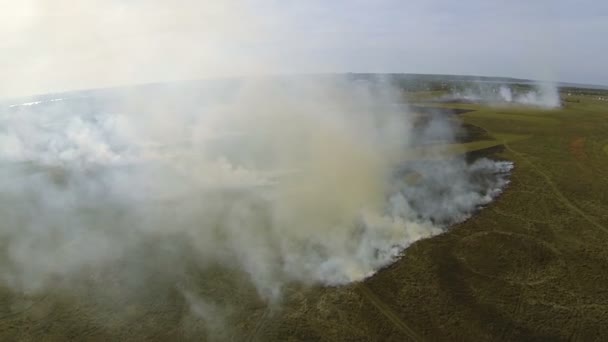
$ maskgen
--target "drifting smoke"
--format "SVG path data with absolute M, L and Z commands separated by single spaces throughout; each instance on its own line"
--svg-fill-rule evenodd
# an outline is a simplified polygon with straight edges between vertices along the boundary
M 558 88 L 553 83 L 545 82 L 540 82 L 523 89 L 518 89 L 512 85 L 499 85 L 501 86 L 479 84 L 475 87 L 469 88 L 463 91 L 458 91 L 444 98 L 444 100 L 451 101 L 456 100 L 481 103 L 498 106 L 511 105 L 530 106 L 548 109 L 559 108 L 561 104 Z
M 510 87 L 502 85 L 498 91 L 503 102 L 523 105 L 534 106 L 550 109 L 551 108 L 558 108 L 561 106 L 558 88 L 554 85 L 549 83 L 539 83 L 536 87 L 536 89 L 518 93 L 513 91 Z
M 473 211 L 492 200 L 506 183 L 506 174 L 512 165 L 485 160 L 469 165 L 460 157 L 424 158 L 407 155 L 412 146 L 437 140 L 440 133 L 448 144 L 451 139 L 448 118 L 438 118 L 425 127 L 414 127 L 414 117 L 400 101 L 387 82 L 360 83 L 334 78 L 319 80 L 299 79 L 247 81 L 203 93 L 195 101 L 188 95 L 178 95 L 167 88 L 101 95 L 8 108 L 3 114 L 0 153 L 3 161 L 1 191 L 3 220 L 0 231 L 5 251 L 0 279 L 14 288 L 34 292 L 50 287 L 56 281 L 118 262 L 151 241 L 164 241 L 153 249 L 184 240 L 200 265 L 222 265 L 244 271 L 263 298 L 276 299 L 287 283 L 339 285 L 364 279 L 391 262 L 412 242 L 440 233 L 449 225 L 466 219 Z
M 289 30 L 290 17 L 271 10 L 279 5 L 253 6 L 247 1 L 129 1 L 49 2 L 32 0 L 16 2 L 0 33 L 3 43 L 15 54 L 3 56 L 10 66 L 0 89 L 2 98 L 28 94 L 155 81 L 246 75 L 246 80 L 180 83 L 62 94 L 11 104 L 0 109 L 0 270 L 0 282 L 17 293 L 36 294 L 64 290 L 71 295 L 95 298 L 100 295 L 138 296 L 163 284 L 177 288 L 194 313 L 211 325 L 222 325 L 220 317 L 230 311 L 215 292 L 200 297 L 199 289 L 216 280 L 211 276 L 193 280 L 195 274 L 226 269 L 239 275 L 266 301 L 278 300 L 288 284 L 338 285 L 361 280 L 394 261 L 411 243 L 443 232 L 495 198 L 506 184 L 512 164 L 484 159 L 470 165 L 463 157 L 442 152 L 441 146 L 454 142 L 454 123 L 448 116 L 437 116 L 424 125 L 403 103 L 398 89 L 386 81 L 363 82 L 341 77 L 253 78 L 262 74 L 298 72 L 288 67 L 300 53 L 281 51 L 281 41 L 298 41 L 298 29 Z M 309 48 L 314 51 L 320 43 L 316 41 Z M 36 53 L 22 53 L 33 46 Z

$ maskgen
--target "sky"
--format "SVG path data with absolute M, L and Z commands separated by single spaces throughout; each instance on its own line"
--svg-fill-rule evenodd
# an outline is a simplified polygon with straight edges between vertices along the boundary
M 608 85 L 608 68 L 605 63 L 608 46 L 608 2 L 600 0 L 567 1 L 563 0 L 500 1 L 465 0 L 456 2 L 444 0 L 410 1 L 385 0 L 287 1 L 269 0 L 177 1 L 145 0 L 0 0 L 0 98 L 61 91 L 160 81 L 256 75 L 331 72 L 391 72 L 504 76 Z

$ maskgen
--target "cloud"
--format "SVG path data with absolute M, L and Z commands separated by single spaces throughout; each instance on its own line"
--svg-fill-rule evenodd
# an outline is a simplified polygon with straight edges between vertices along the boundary
M 431 161 L 411 152 L 416 145 L 452 143 L 454 126 L 447 117 L 437 116 L 421 127 L 388 81 L 356 81 L 341 77 L 297 77 L 249 80 L 223 85 L 195 87 L 196 91 L 168 86 L 128 89 L 8 108 L 0 118 L 0 161 L 4 164 L 0 185 L 0 200 L 5 203 L 0 234 L 7 248 L 0 280 L 17 290 L 35 293 L 59 286 L 56 281 L 80 284 L 83 274 L 129 261 L 154 258 L 161 242 L 178 249 L 160 263 L 176 265 L 156 270 L 163 278 L 181 280 L 189 276 L 180 272 L 181 260 L 192 258 L 199 268 L 220 267 L 241 271 L 265 300 L 277 300 L 289 283 L 336 285 L 362 280 L 395 260 L 410 243 L 441 233 L 451 224 L 462 221 L 499 194 L 506 183 L 510 164 L 482 161 L 470 165 L 461 157 L 443 155 L 440 150 L 427 152 Z M 147 278 L 145 266 L 126 267 L 124 278 L 139 280 Z

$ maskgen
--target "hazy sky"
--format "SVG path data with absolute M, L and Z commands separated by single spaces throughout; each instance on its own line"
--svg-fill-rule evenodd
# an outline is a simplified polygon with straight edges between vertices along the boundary
M 0 0 L 0 97 L 143 82 L 252 74 L 327 72 L 396 72 L 495 75 L 601 84 L 608 84 L 608 68 L 605 63 L 608 50 L 608 2 L 600 0 L 567 1 L 563 0 L 514 1 L 380 0 L 309 0 L 305 1 L 249 0 L 196 1 L 192 0 L 163 1 L 159 0 Z

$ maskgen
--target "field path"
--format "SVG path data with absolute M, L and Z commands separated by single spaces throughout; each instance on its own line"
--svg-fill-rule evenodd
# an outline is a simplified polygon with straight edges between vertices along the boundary
M 558 188 L 548 175 L 539 168 L 522 154 L 512 149 L 505 140 L 503 144 L 507 150 L 511 152 L 526 162 L 538 175 L 542 177 L 552 190 L 561 202 L 572 211 L 576 213 L 588 222 L 594 226 L 608 233 L 608 228 L 596 221 L 586 213 L 568 199 Z
M 423 339 L 413 330 L 400 318 L 396 315 L 394 311 L 383 302 L 365 283 L 361 283 L 357 288 L 358 292 L 373 305 L 396 327 L 405 334 L 410 341 L 423 341 Z
M 252 342 L 256 341 L 258 340 L 258 336 L 270 312 L 270 308 L 266 307 L 263 312 L 261 316 L 257 321 L 254 329 L 247 340 L 247 341 Z

